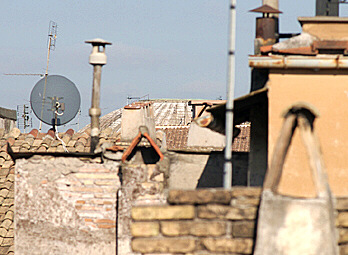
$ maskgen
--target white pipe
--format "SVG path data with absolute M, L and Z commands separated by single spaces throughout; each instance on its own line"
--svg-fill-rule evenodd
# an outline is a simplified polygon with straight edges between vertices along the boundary
M 225 131 L 226 135 L 225 160 L 224 166 L 223 181 L 223 187 L 226 189 L 231 189 L 232 185 L 232 152 L 233 130 L 233 108 L 234 98 L 235 76 L 235 48 L 236 26 L 236 0 L 231 0 L 230 11 L 230 25 L 229 57 L 228 80 L 227 94 L 226 111 L 226 127 Z
M 293 69 L 297 68 L 310 69 L 348 69 L 348 57 L 333 55 L 335 56 L 324 56 L 326 57 L 321 56 L 317 57 L 293 56 L 287 56 L 265 57 L 255 56 L 249 57 L 249 66 L 257 68 L 272 68 Z

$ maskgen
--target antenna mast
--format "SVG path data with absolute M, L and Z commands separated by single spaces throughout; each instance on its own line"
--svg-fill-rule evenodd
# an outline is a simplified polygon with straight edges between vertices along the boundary
M 49 63 L 50 53 L 51 50 L 55 50 L 55 46 L 57 34 L 57 23 L 53 21 L 50 21 L 49 25 L 48 36 L 48 44 L 47 63 L 45 75 L 45 80 L 44 87 L 42 104 L 41 113 L 40 124 L 39 128 L 39 132 L 41 132 L 42 126 L 42 122 L 41 120 L 43 115 L 43 111 L 44 107 L 46 94 L 47 80 Z

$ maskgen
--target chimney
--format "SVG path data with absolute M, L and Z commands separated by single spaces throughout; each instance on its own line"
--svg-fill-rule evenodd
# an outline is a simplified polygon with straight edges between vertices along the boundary
M 339 16 L 339 1 L 337 0 L 316 0 L 316 16 Z
M 279 24 L 277 15 L 283 12 L 266 4 L 265 4 L 260 7 L 252 10 L 249 12 L 255 12 L 264 14 L 256 19 L 256 34 L 254 50 L 254 54 L 260 54 L 260 46 L 272 45 L 278 42 L 279 36 Z M 279 4 L 277 1 L 271 1 L 274 6 Z
M 139 126 L 146 126 L 148 129 L 150 137 L 156 142 L 156 134 L 154 114 L 151 102 L 136 102 L 129 105 L 125 106 L 122 113 L 121 128 L 121 142 L 131 142 L 139 133 Z
M 94 67 L 93 76 L 92 101 L 91 106 L 89 110 L 89 114 L 91 118 L 91 141 L 90 152 L 93 153 L 97 146 L 99 142 L 99 116 L 101 115 L 101 111 L 99 106 L 100 104 L 100 88 L 101 72 L 102 66 L 107 63 L 107 58 L 105 53 L 105 49 L 106 45 L 111 45 L 111 43 L 98 38 L 96 39 L 84 42 L 87 43 L 92 44 L 92 51 L 89 57 L 89 63 Z

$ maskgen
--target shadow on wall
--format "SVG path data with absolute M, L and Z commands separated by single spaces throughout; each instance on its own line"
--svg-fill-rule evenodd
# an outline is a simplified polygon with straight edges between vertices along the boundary
M 197 188 L 210 188 L 223 187 L 223 176 L 224 158 L 224 154 L 218 153 L 212 153 L 209 157 L 206 165 L 198 181 Z M 247 180 L 248 158 L 248 153 L 244 152 L 237 152 L 233 154 L 233 160 L 232 165 L 233 163 L 232 184 L 234 186 L 247 186 Z

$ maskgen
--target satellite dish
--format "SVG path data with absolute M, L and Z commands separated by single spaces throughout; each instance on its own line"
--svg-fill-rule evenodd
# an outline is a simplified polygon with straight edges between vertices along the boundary
M 56 126 L 63 125 L 67 123 L 73 119 L 79 111 L 80 107 L 80 94 L 77 88 L 73 82 L 66 78 L 62 76 L 58 75 L 48 75 L 38 81 L 32 90 L 30 97 L 31 106 L 34 113 L 41 121 L 49 125 Z

